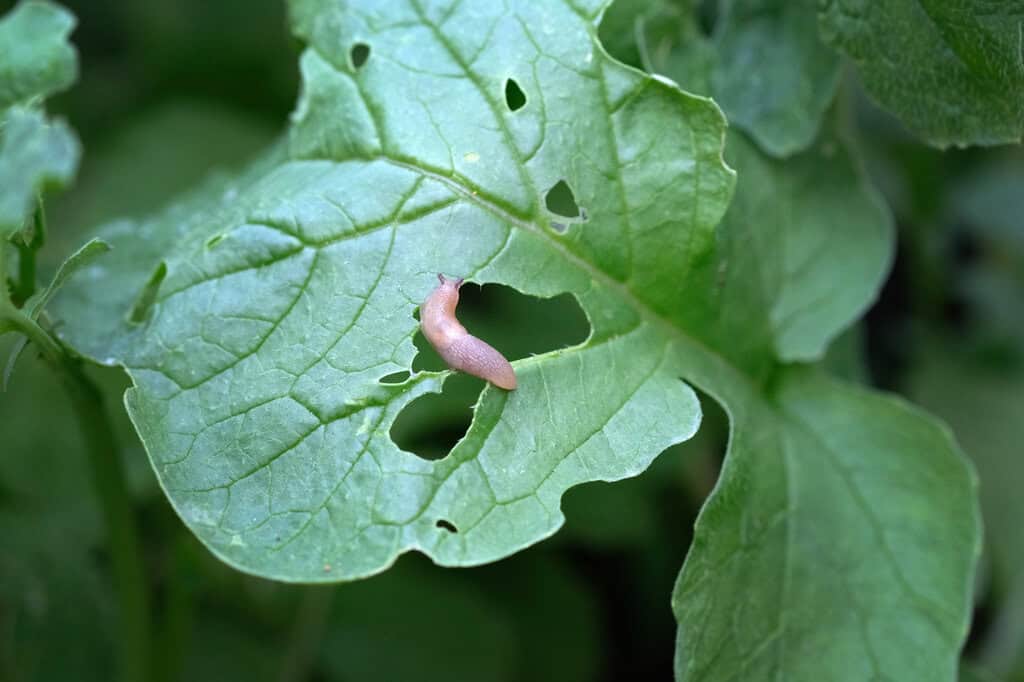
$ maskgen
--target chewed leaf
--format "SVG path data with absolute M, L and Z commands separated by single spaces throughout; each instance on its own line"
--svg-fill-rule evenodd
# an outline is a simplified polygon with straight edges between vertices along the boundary
M 692 436 L 701 413 L 695 396 L 682 380 L 671 319 L 681 316 L 679 281 L 703 266 L 734 181 L 721 156 L 725 121 L 714 104 L 613 62 L 593 39 L 600 6 L 584 10 L 562 3 L 521 2 L 508 9 L 484 1 L 448 7 L 398 2 L 366 9 L 329 2 L 298 2 L 293 13 L 299 34 L 314 45 L 302 57 L 304 88 L 286 144 L 230 187 L 207 190 L 142 225 L 116 224 L 102 234 L 115 251 L 87 272 L 92 285 L 59 295 L 55 314 L 65 339 L 97 359 L 126 365 L 135 383 L 126 402 L 165 490 L 188 525 L 221 557 L 244 570 L 284 580 L 327 581 L 357 578 L 386 568 L 401 552 L 418 549 L 442 564 L 465 565 L 497 559 L 550 535 L 562 522 L 559 498 L 573 484 L 637 475 L 665 448 Z M 468 432 L 442 460 L 427 460 L 397 448 L 388 431 L 405 406 L 426 392 L 439 392 L 446 375 L 419 371 L 398 384 L 387 379 L 412 367 L 417 306 L 436 285 L 438 271 L 477 282 L 499 282 L 534 296 L 574 295 L 589 318 L 592 333 L 583 343 L 515 362 L 516 391 L 483 390 Z M 570 188 L 578 215 L 564 232 L 553 228 L 545 194 L 560 181 Z M 524 97 L 507 104 L 509 78 Z M 89 299 L 98 288 L 114 298 Z
M 285 140 L 236 181 L 210 183 L 146 222 L 111 224 L 102 234 L 116 249 L 79 275 L 93 286 L 64 288 L 52 308 L 65 340 L 101 362 L 126 366 L 135 384 L 125 399 L 165 492 L 188 526 L 224 561 L 265 577 L 295 581 L 348 580 L 383 570 L 403 552 L 419 550 L 443 565 L 468 565 L 497 559 L 552 534 L 561 524 L 560 498 L 574 484 L 637 475 L 660 450 L 693 434 L 701 411 L 687 380 L 720 399 L 734 429 L 723 475 L 700 518 L 677 600 L 679 677 L 690 680 L 744 679 L 750 669 L 784 680 L 860 680 L 892 670 L 909 679 L 947 679 L 967 622 L 978 534 L 972 475 L 941 428 L 897 402 L 832 384 L 784 363 L 815 358 L 873 298 L 891 255 L 889 218 L 831 125 L 806 150 L 786 161 L 768 159 L 738 133 L 726 156 L 743 168 L 735 204 L 715 234 L 733 191 L 733 174 L 722 159 L 724 120 L 714 103 L 612 61 L 593 37 L 606 3 L 547 0 L 365 3 L 295 0 L 292 13 L 297 33 L 311 45 L 302 57 L 303 91 Z M 402 451 L 390 437 L 397 418 L 440 391 L 448 373 L 423 371 L 414 363 L 417 307 L 436 285 L 436 273 L 506 286 L 534 297 L 573 296 L 585 313 L 590 332 L 583 341 L 514 361 L 517 390 L 481 389 L 467 429 L 443 458 Z M 796 148 L 810 142 L 827 97 L 806 97 Z M 707 52 L 673 74 L 709 82 Z M 818 570 L 834 547 L 840 559 Z M 913 508 L 913 526 L 895 511 Z

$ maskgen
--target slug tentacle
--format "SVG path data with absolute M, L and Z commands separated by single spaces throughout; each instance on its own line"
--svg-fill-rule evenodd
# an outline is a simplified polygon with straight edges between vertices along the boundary
M 482 378 L 503 389 L 514 390 L 518 384 L 512 366 L 504 356 L 487 343 L 468 333 L 455 317 L 455 310 L 459 300 L 459 289 L 463 282 L 463 278 L 449 279 L 439 272 L 438 277 L 440 284 L 427 298 L 421 307 L 421 325 L 424 335 L 449 367 Z

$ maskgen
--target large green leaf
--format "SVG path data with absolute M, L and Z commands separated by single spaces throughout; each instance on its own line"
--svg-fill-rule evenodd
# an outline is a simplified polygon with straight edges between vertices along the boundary
M 698 521 L 694 543 L 677 585 L 673 606 L 680 625 L 676 658 L 677 677 L 687 680 L 774 679 L 799 680 L 859 680 L 885 674 L 895 679 L 953 679 L 969 612 L 969 594 L 978 544 L 977 509 L 969 468 L 942 428 L 897 402 L 831 382 L 802 370 L 780 367 L 778 361 L 819 359 L 830 341 L 873 299 L 891 260 L 892 231 L 887 211 L 830 122 L 810 149 L 785 161 L 770 160 L 737 132 L 729 137 L 727 160 L 740 173 L 735 198 L 719 230 L 716 277 L 701 300 L 708 306 L 693 329 L 732 364 L 692 364 L 684 376 L 721 401 L 732 421 L 732 437 L 722 477 Z M 659 72 L 710 92 L 719 54 L 709 43 L 646 45 L 646 64 Z M 944 540 L 915 544 L 904 536 L 924 525 Z M 755 31 L 738 25 L 734 35 L 751 51 L 760 39 Z M 787 81 L 785 74 L 766 69 L 764 88 Z M 761 22 L 759 18 L 735 14 L 731 20 Z M 951 501 L 952 507 L 940 507 L 935 498 Z
M 687 313 L 673 283 L 697 276 L 732 187 L 732 175 L 720 159 L 724 122 L 715 105 L 614 63 L 592 38 L 599 7 L 580 9 L 557 3 L 523 3 L 508 12 L 481 2 L 455 10 L 406 4 L 368 10 L 307 1 L 293 7 L 298 32 L 314 46 L 303 55 L 304 92 L 287 143 L 230 187 L 209 188 L 144 225 L 117 224 L 104 233 L 116 250 L 87 274 L 94 287 L 68 288 L 56 303 L 67 339 L 96 358 L 126 364 L 136 384 L 126 401 L 164 488 L 187 523 L 220 556 L 243 569 L 287 580 L 340 580 L 380 571 L 401 552 L 417 548 L 443 564 L 471 564 L 498 558 L 551 534 L 563 522 L 558 499 L 572 484 L 639 474 L 661 450 L 692 435 L 700 412 L 694 395 L 681 381 L 672 323 Z M 400 385 L 378 380 L 412 365 L 415 307 L 435 285 L 437 271 L 508 284 L 538 297 L 573 292 L 588 314 L 593 333 L 582 345 L 517 362 L 520 388 L 512 394 L 485 388 L 468 434 L 447 458 L 434 463 L 397 449 L 387 433 L 398 412 L 416 397 L 440 389 L 445 374 L 419 373 Z M 569 220 L 545 211 L 545 192 L 564 178 L 586 214 Z M 526 106 L 510 112 L 503 93 L 511 76 L 526 95 Z M 357 42 L 370 47 L 366 62 L 356 67 L 350 52 Z
M 302 57 L 303 94 L 287 140 L 236 182 L 211 184 L 147 222 L 115 224 L 102 232 L 116 250 L 87 274 L 94 287 L 66 287 L 56 301 L 64 337 L 95 358 L 126 365 L 136 385 L 125 399 L 163 486 L 186 523 L 214 552 L 235 566 L 273 578 L 309 581 L 345 580 L 384 569 L 400 552 L 416 549 L 449 566 L 494 560 L 551 534 L 562 523 L 559 500 L 572 484 L 638 474 L 661 449 L 691 435 L 699 411 L 685 378 L 719 398 L 733 419 L 732 444 L 721 481 L 702 516 L 676 604 L 682 625 L 679 669 L 689 679 L 725 679 L 745 659 L 769 651 L 777 679 L 863 679 L 858 656 L 875 655 L 897 672 L 922 668 L 947 678 L 963 636 L 978 538 L 971 472 L 940 427 L 900 403 L 836 385 L 779 361 L 816 358 L 874 296 L 890 256 L 889 219 L 838 137 L 829 130 L 806 152 L 786 163 L 766 159 L 738 135 L 730 144 L 730 158 L 750 171 L 717 237 L 712 230 L 725 211 L 733 180 L 721 157 L 723 119 L 712 103 L 613 62 L 593 39 L 602 3 L 344 3 L 310 0 L 292 3 L 297 30 L 312 46 Z M 588 316 L 593 332 L 583 344 L 515 362 L 521 387 L 512 394 L 484 388 L 466 437 L 444 459 L 429 462 L 397 449 L 388 436 L 389 425 L 410 400 L 441 387 L 445 373 L 418 372 L 399 385 L 378 380 L 412 366 L 415 310 L 439 272 L 505 284 L 537 297 L 573 293 Z M 570 220 L 546 211 L 545 192 L 564 179 L 582 210 Z M 830 678 L 812 675 L 815 660 L 836 662 L 856 661 Z M 509 77 L 526 97 L 521 108 L 505 101 Z
M 680 680 L 955 680 L 959 647 L 966 634 L 979 527 L 974 488 L 965 463 L 946 428 L 902 402 L 828 380 L 807 370 L 786 370 L 767 395 L 755 395 L 720 368 L 695 379 L 698 386 L 729 391 L 716 394 L 731 414 L 732 432 L 728 461 L 716 490 L 699 517 L 695 541 L 676 587 L 672 604 L 680 625 L 675 669 Z
M 713 39 L 715 58 L 711 76 L 711 91 L 728 115 L 730 122 L 750 134 L 765 151 L 776 156 L 784 156 L 806 149 L 815 139 L 824 114 L 834 96 L 839 80 L 839 59 L 835 52 L 820 42 L 815 22 L 815 0 L 742 0 L 727 3 L 715 31 Z
M 1024 66 L 1021 37 L 1024 26 L 1024 2 L 1018 0 L 995 2 L 988 0 L 879 0 L 852 3 L 839 0 L 822 0 L 819 4 L 819 20 L 824 39 L 845 53 L 856 63 L 868 92 L 883 106 L 897 115 L 911 130 L 935 146 L 1006 143 L 1020 140 L 1024 124 Z
M 790 97 L 788 116 L 804 123 L 787 129 L 787 153 L 814 142 L 807 150 L 784 161 L 771 159 L 742 134 L 733 132 L 727 146 L 727 161 L 742 171 L 734 199 L 719 231 L 716 266 L 707 270 L 708 276 L 700 283 L 705 295 L 690 304 L 688 324 L 693 333 L 757 377 L 770 370 L 776 361 L 820 360 L 829 342 L 860 315 L 874 297 L 890 265 L 893 239 L 890 213 L 831 120 L 820 132 L 819 122 L 832 97 L 818 94 L 813 100 Z M 711 42 L 698 36 L 695 17 L 669 5 L 643 2 L 626 6 L 637 12 L 635 20 L 637 49 L 646 68 L 666 75 L 689 88 L 719 97 L 721 86 L 743 90 L 740 84 L 752 68 L 738 68 L 735 54 L 757 54 L 765 40 L 764 25 L 797 21 L 794 8 L 777 4 L 731 5 L 721 21 L 719 38 Z M 760 70 L 758 89 L 791 88 L 794 82 L 816 82 L 806 61 L 832 63 L 810 48 L 801 56 L 779 57 L 779 67 Z M 777 148 L 784 141 L 761 127 L 771 120 L 754 114 L 752 101 L 726 99 L 728 117 L 756 123 L 750 133 L 762 148 Z M 834 72 L 818 84 L 830 94 L 835 88 Z M 628 25 L 623 8 L 617 21 Z M 629 45 L 618 46 L 628 54 Z M 666 24 L 680 26 L 674 32 Z
M 843 140 L 829 130 L 807 151 L 786 161 L 773 160 L 757 150 L 741 134 L 730 135 L 727 158 L 732 166 L 742 170 L 734 199 L 720 229 L 718 268 L 705 303 L 704 317 L 695 330 L 738 365 L 748 367 L 756 375 L 769 370 L 776 360 L 801 361 L 821 359 L 829 342 L 861 314 L 877 292 L 890 264 L 893 240 L 891 219 L 885 205 L 862 173 Z
M 0 239 L 6 239 L 23 227 L 26 216 L 35 204 L 37 194 L 47 185 L 63 185 L 72 177 L 77 167 L 79 152 L 77 139 L 64 122 L 49 122 L 37 106 L 41 98 L 67 86 L 75 79 L 77 67 L 75 52 L 66 39 L 74 24 L 73 15 L 48 2 L 22 2 L 0 19 Z

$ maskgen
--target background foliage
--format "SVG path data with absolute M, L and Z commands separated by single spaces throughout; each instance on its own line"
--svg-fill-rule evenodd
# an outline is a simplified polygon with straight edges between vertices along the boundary
M 823 364 L 841 376 L 905 394 L 947 419 L 978 469 L 988 543 L 976 589 L 978 608 L 966 651 L 973 675 L 1024 680 L 1024 556 L 1019 549 L 1020 432 L 1024 369 L 1024 232 L 1020 226 L 1024 158 L 1015 147 L 939 152 L 928 148 L 870 102 L 868 94 L 899 112 L 884 66 L 861 63 L 877 34 L 859 32 L 837 20 L 826 40 L 846 52 L 862 74 L 845 73 L 837 54 L 816 41 L 796 3 L 741 3 L 719 15 L 709 2 L 694 22 L 680 7 L 656 5 L 651 22 L 637 21 L 637 7 L 621 1 L 601 29 L 604 42 L 617 58 L 671 76 L 689 90 L 715 96 L 735 128 L 727 144 L 727 159 L 742 175 L 725 227 L 771 216 L 766 208 L 794 202 L 764 234 L 814 221 L 822 213 L 858 226 L 871 221 L 876 199 L 849 195 L 860 163 L 846 157 L 852 146 L 893 211 L 899 246 L 889 279 L 864 321 L 833 345 Z M 704 423 L 698 437 L 665 453 L 640 477 L 611 485 L 598 482 L 570 490 L 563 503 L 567 526 L 552 539 L 494 565 L 452 573 L 409 555 L 383 576 L 338 587 L 287 586 L 241 575 L 218 563 L 172 514 L 119 404 L 126 382 L 119 371 L 94 368 L 119 427 L 135 507 L 141 519 L 147 580 L 154 603 L 157 670 L 164 679 L 666 679 L 671 673 L 677 625 L 667 600 L 689 547 L 695 515 L 717 479 L 726 443 L 726 420 L 714 401 L 703 395 Z M 50 271 L 100 223 L 122 218 L 140 219 L 206 177 L 239 168 L 275 141 L 298 95 L 297 45 L 277 2 L 89 3 L 68 3 L 80 20 L 73 39 L 82 56 L 79 84 L 51 101 L 49 110 L 71 121 L 86 150 L 74 189 L 50 200 Z M 16 679 L 110 679 L 116 614 L 103 532 L 72 420 L 56 380 L 27 353 L 0 405 L 0 529 L 10 549 L 0 559 L 0 674 Z M 491 286 L 469 292 L 464 316 L 484 337 L 506 338 L 523 355 L 578 343 L 587 327 L 568 296 L 544 304 L 544 324 L 536 325 L 537 302 Z M 391 433 L 400 446 L 428 456 L 442 456 L 466 429 L 479 383 L 450 379 L 440 397 L 405 414 Z M 801 330 L 785 307 L 800 310 L 800 292 L 827 285 L 834 272 L 827 267 L 790 292 L 778 284 L 774 351 L 784 360 L 816 359 L 828 340 Z M 909 114 L 908 127 L 934 143 L 962 142 L 973 132 Z M 1017 123 L 997 128 L 980 117 L 967 121 L 993 142 L 1020 135 L 1012 100 L 992 104 Z M 736 82 L 753 65 L 782 65 L 772 87 L 753 94 Z M 840 261 L 846 278 L 864 283 L 882 275 L 872 256 Z M 797 58 L 813 66 L 802 85 L 785 81 L 785 66 Z M 1005 52 L 998 42 L 981 72 L 999 74 Z M 781 31 L 788 54 L 765 53 L 766 38 Z M 515 338 L 532 323 L 551 338 Z M 812 186 L 819 204 L 808 208 L 796 201 Z M 933 47 L 921 39 L 910 53 L 927 55 Z M 418 359 L 426 369 L 441 369 L 425 352 Z M 795 120 L 785 113 L 795 97 L 801 103 Z M 906 25 L 883 15 L 876 25 Z M 772 157 L 800 154 L 783 166 Z M 797 612 L 811 627 L 817 614 Z

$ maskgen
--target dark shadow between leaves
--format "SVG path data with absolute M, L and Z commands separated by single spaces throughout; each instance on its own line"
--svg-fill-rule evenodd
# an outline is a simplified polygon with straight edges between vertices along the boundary
M 681 518 L 686 520 L 685 526 L 689 531 L 701 507 L 717 481 L 726 450 L 728 437 L 728 417 L 717 401 L 695 388 L 701 404 L 702 418 L 700 428 L 691 439 L 668 448 L 657 457 L 648 469 L 635 478 L 611 482 L 595 481 L 571 488 L 562 499 L 562 510 L 566 518 L 564 537 L 575 543 L 596 551 L 621 550 L 646 546 L 656 538 L 673 535 L 681 543 L 673 549 L 679 560 L 669 570 L 674 576 L 692 538 L 674 531 Z
M 457 316 L 470 333 L 488 342 L 512 361 L 582 343 L 589 335 L 591 329 L 584 313 L 573 295 L 565 294 L 549 299 L 527 296 L 509 287 L 491 284 L 484 286 L 468 283 L 461 288 Z M 442 394 L 432 393 L 419 397 L 404 408 L 395 420 L 390 432 L 391 438 L 401 449 L 429 460 L 441 459 L 463 438 L 472 420 L 474 407 L 485 384 L 482 380 L 457 372 L 446 381 Z M 434 350 L 418 332 L 414 340 L 419 351 L 413 363 L 413 371 L 440 371 L 448 368 Z

